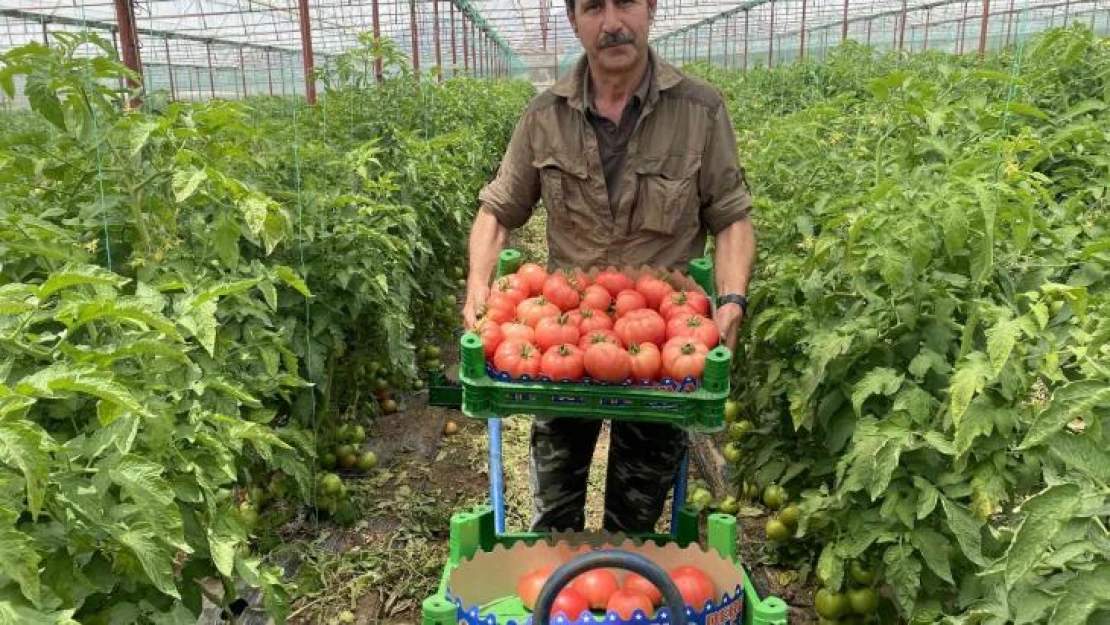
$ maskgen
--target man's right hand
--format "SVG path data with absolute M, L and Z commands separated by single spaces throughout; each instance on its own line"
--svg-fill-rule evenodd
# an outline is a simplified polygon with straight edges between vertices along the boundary
M 462 311 L 465 330 L 471 330 L 476 326 L 478 318 L 490 293 L 490 287 L 483 283 L 476 283 L 472 280 L 468 281 L 466 299 Z

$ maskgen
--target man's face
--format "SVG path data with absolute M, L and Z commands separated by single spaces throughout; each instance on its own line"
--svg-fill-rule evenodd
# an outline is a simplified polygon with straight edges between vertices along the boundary
M 592 67 L 604 72 L 621 73 L 634 67 L 647 53 L 649 32 L 657 0 L 575 0 L 574 12 L 568 17 L 589 58 Z

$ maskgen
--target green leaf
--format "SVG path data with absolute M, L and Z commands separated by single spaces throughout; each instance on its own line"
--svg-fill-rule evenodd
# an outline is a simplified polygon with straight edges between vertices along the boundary
M 146 145 L 152 132 L 159 127 L 159 123 L 155 121 L 149 120 L 140 123 L 131 128 L 130 135 L 130 153 L 132 157 L 136 156 Z
M 131 280 L 97 266 L 89 265 L 67 265 L 61 269 L 51 272 L 45 282 L 39 286 L 37 295 L 41 300 L 45 300 L 57 291 L 79 285 L 101 285 L 119 289 Z
M 945 356 L 927 347 L 921 350 L 909 364 L 908 369 L 913 376 L 921 381 L 930 370 L 936 371 L 937 373 L 944 374 L 950 370 L 950 366 Z
M 990 405 L 986 398 L 981 396 L 972 402 L 956 429 L 955 448 L 958 455 L 962 455 L 968 452 L 977 437 L 990 435 L 994 430 L 997 413 L 1002 409 Z
M 217 255 L 222 263 L 231 270 L 235 270 L 239 266 L 240 256 L 239 241 L 241 234 L 240 224 L 227 212 L 221 212 L 217 217 L 213 235 L 213 241 Z
M 237 205 L 251 234 L 257 237 L 261 234 L 265 226 L 270 204 L 270 200 L 258 193 L 251 193 L 239 201 Z
M 1005 581 L 1008 589 L 1012 589 L 1045 555 L 1064 519 L 1069 518 L 1079 505 L 1079 488 L 1073 484 L 1066 484 L 1047 488 L 1023 503 L 1021 507 L 1023 519 L 1008 548 L 1005 557 L 1006 568 Z
M 39 564 L 41 559 L 36 549 L 35 541 L 29 536 L 13 528 L 0 526 L 0 555 L 0 574 L 18 583 L 24 596 L 37 606 L 41 606 L 41 591 L 39 573 Z
M 879 394 L 889 396 L 897 392 L 901 386 L 904 377 L 891 368 L 880 367 L 871 370 L 854 387 L 852 395 L 852 403 L 857 416 L 861 415 L 861 407 L 869 396 Z
M 1009 358 L 1018 339 L 1023 333 L 1021 319 L 1002 319 L 986 331 L 987 343 L 987 352 L 991 365 L 991 375 L 996 378 Z
M 1110 603 L 1110 563 L 1101 562 L 1093 570 L 1077 572 L 1065 585 L 1065 593 L 1061 598 L 1049 621 L 1049 625 L 1083 625 L 1089 622 L 1089 617 L 1101 608 L 1105 610 Z
M 0 462 L 22 471 L 26 484 L 27 508 L 33 518 L 37 518 L 42 509 L 46 483 L 50 475 L 51 461 L 50 453 L 56 445 L 47 432 L 37 425 L 28 421 L 6 421 L 0 421 Z
M 825 586 L 832 588 L 839 588 L 843 582 L 844 574 L 844 559 L 839 556 L 837 552 L 837 543 L 833 542 L 829 542 L 823 548 L 818 560 L 816 572 L 820 579 L 824 580 Z
M 218 324 L 216 317 L 217 304 L 213 299 L 197 306 L 179 318 L 179 323 L 184 327 L 189 330 L 211 357 L 215 355 Z
M 1064 426 L 1079 417 L 1088 417 L 1095 407 L 1110 405 L 1110 387 L 1104 382 L 1093 380 L 1079 380 L 1057 389 L 1050 404 L 1045 410 L 1038 414 L 1018 449 L 1023 450 L 1039 445 L 1063 430 Z
M 958 257 L 965 249 L 968 241 L 969 223 L 967 216 L 967 207 L 958 202 L 947 202 L 945 210 L 940 212 L 940 223 L 944 236 L 945 249 L 949 257 Z
M 982 352 L 972 352 L 963 360 L 956 367 L 949 390 L 950 400 L 950 416 L 955 426 L 959 428 L 961 419 L 975 395 L 983 389 L 985 384 L 992 376 L 992 370 L 990 364 Z
M 111 480 L 122 487 L 124 494 L 142 507 L 148 507 L 156 510 L 170 507 L 174 501 L 174 495 L 172 489 L 162 476 L 163 470 L 162 466 L 131 454 L 123 457 L 117 465 L 109 473 Z
M 142 302 L 135 300 L 120 300 L 98 299 L 93 301 L 84 301 L 65 306 L 58 314 L 59 320 L 69 319 L 72 323 L 71 330 L 100 319 L 108 319 L 131 322 L 144 329 L 153 328 L 175 341 L 183 340 L 172 321 L 161 314 L 151 310 Z
M 131 394 L 129 390 L 111 379 L 107 374 L 90 367 L 72 367 L 63 363 L 59 363 L 38 371 L 21 379 L 16 386 L 16 392 L 26 395 L 34 395 L 46 398 L 56 398 L 65 392 L 78 392 L 94 396 L 120 405 L 134 412 L 145 415 L 150 415 Z
M 49 122 L 62 131 L 66 131 L 66 124 L 64 111 L 57 92 L 51 83 L 51 74 L 45 68 L 31 72 L 25 77 L 24 92 L 32 109 L 41 115 Z
M 228 381 L 221 377 L 213 376 L 196 382 L 194 386 L 198 393 L 202 394 L 205 388 L 210 388 L 224 393 L 234 398 L 244 405 L 254 408 L 259 408 L 263 404 L 240 385 Z
M 908 616 L 913 614 L 919 588 L 922 565 L 913 554 L 913 548 L 906 544 L 900 544 L 889 547 L 884 553 L 883 559 L 886 579 L 892 586 L 896 600 L 902 614 Z
M 218 570 L 222 575 L 230 577 L 233 573 L 235 558 L 237 547 L 247 540 L 246 532 L 236 515 L 226 509 L 221 509 L 216 514 L 215 519 L 208 530 L 208 540 L 213 562 Z
M 175 584 L 173 572 L 173 557 L 168 547 L 157 540 L 155 528 L 141 524 L 137 524 L 133 528 L 118 535 L 117 538 L 121 544 L 128 548 L 139 561 L 145 573 L 156 588 L 164 594 L 180 599 L 180 595 Z
M 1076 435 L 1066 432 L 1062 432 L 1048 439 L 1046 446 L 1052 454 L 1073 469 L 1083 472 L 1103 483 L 1110 483 L 1110 461 L 1106 448 L 1094 439 L 1093 435 L 1087 434 Z
M 884 493 L 889 485 L 895 471 L 898 467 L 901 454 L 909 440 L 908 431 L 902 437 L 890 437 L 880 448 L 874 459 L 874 466 L 870 491 L 871 500 L 875 501 Z
M 194 294 L 186 302 L 184 306 L 184 311 L 191 311 L 211 301 L 217 301 L 222 297 L 239 293 L 246 291 L 257 285 L 261 280 L 257 278 L 232 281 L 225 281 L 213 286 L 207 288 Z
M 937 576 L 951 584 L 955 584 L 951 571 L 948 554 L 951 545 L 947 538 L 929 527 L 919 526 L 912 531 L 911 542 L 920 554 L 925 563 Z
M 204 169 L 193 167 L 176 170 L 173 175 L 172 180 L 172 185 L 175 201 L 181 203 L 189 199 L 197 190 L 200 184 L 206 180 L 208 176 Z
M 925 479 L 915 475 L 913 481 L 917 489 L 917 509 L 916 518 L 920 520 L 924 519 L 930 515 L 935 508 L 938 501 L 939 491 L 932 483 Z
M 942 496 L 940 499 L 948 521 L 949 527 L 959 543 L 964 554 L 970 561 L 980 566 L 986 566 L 988 561 L 982 556 L 981 523 L 965 508 Z
M 284 282 L 305 297 L 311 298 L 312 294 L 307 285 L 293 269 L 286 266 L 278 266 L 273 268 L 275 275 Z

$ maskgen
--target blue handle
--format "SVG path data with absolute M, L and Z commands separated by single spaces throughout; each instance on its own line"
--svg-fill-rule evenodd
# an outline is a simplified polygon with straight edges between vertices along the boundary
M 496 534 L 503 534 L 505 530 L 505 512 L 502 455 L 501 418 L 490 418 L 488 422 L 489 454 L 489 472 L 491 503 L 493 508 Z
M 588 552 L 558 567 L 552 574 L 542 588 L 536 601 L 533 617 L 535 625 L 550 625 L 552 607 L 559 592 L 581 573 L 598 568 L 619 568 L 641 575 L 657 587 L 662 593 L 665 604 L 670 610 L 670 625 L 687 625 L 687 620 L 684 602 L 678 589 L 666 573 L 650 559 L 636 553 L 609 549 Z M 566 614 L 567 618 L 576 621 L 580 615 L 572 615 Z
M 670 527 L 672 536 L 677 536 L 677 530 L 679 522 L 679 514 L 686 501 L 687 493 L 688 452 L 684 452 L 680 462 L 678 472 L 675 476 L 673 490 L 673 497 L 671 509 L 671 522 Z

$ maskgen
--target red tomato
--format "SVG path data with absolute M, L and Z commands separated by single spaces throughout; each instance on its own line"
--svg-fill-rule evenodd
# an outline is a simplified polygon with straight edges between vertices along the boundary
M 583 351 L 577 346 L 573 344 L 561 344 L 552 347 L 545 351 L 541 360 L 540 372 L 554 380 L 559 381 L 567 380 L 576 381 L 581 380 L 584 374 Z
M 630 290 L 634 288 L 634 283 L 632 279 L 626 275 L 615 269 L 610 267 L 598 273 L 594 280 L 594 283 L 604 287 L 614 299 L 622 290 Z
M 632 378 L 637 381 L 650 381 L 658 378 L 661 370 L 661 353 L 656 345 L 652 343 L 630 343 L 628 349 L 631 360 Z
M 526 342 L 533 342 L 535 333 L 533 328 L 519 321 L 514 320 L 500 325 L 501 333 L 504 340 L 508 340 L 513 339 Z
M 528 610 L 533 610 L 535 605 L 536 600 L 543 586 L 554 570 L 554 567 L 545 567 L 536 569 L 521 577 L 516 587 L 517 594 L 521 599 L 523 603 Z
M 665 319 L 669 319 L 673 316 L 683 313 L 691 313 L 705 316 L 709 314 L 709 299 L 705 294 L 699 291 L 677 291 L 664 298 L 659 307 L 659 311 Z
M 561 312 L 558 307 L 548 301 L 545 297 L 540 296 L 526 299 L 517 306 L 516 312 L 516 316 L 528 325 L 534 328 L 542 318 L 558 316 Z
M 614 325 L 614 330 L 625 345 L 629 345 L 633 343 L 652 343 L 659 345 L 665 343 L 667 325 L 663 318 L 656 311 L 649 309 L 642 309 L 629 312 L 617 320 Z
M 574 621 L 578 620 L 583 612 L 589 611 L 589 606 L 587 600 L 579 593 L 569 587 L 563 589 L 556 597 L 551 610 L 550 617 L 553 621 L 560 613 L 568 619 Z
M 475 326 L 474 331 L 479 337 L 482 342 L 485 355 L 487 360 L 491 360 L 498 346 L 504 338 L 500 325 L 489 319 L 483 319 Z
M 586 334 L 591 331 L 600 329 L 607 330 L 612 329 L 613 321 L 605 312 L 583 306 L 579 311 L 580 320 L 579 327 L 582 334 Z
M 662 351 L 662 371 L 664 375 L 676 380 L 681 380 L 687 377 L 700 378 L 704 370 L 705 364 L 705 359 L 708 349 L 705 345 L 696 339 L 681 337 L 677 337 L 666 343 Z
M 588 347 L 585 351 L 584 362 L 585 370 L 593 379 L 605 382 L 622 383 L 631 376 L 631 357 L 621 346 L 612 344 L 608 342 L 598 342 Z
M 623 344 L 613 330 L 594 330 L 582 335 L 579 343 L 579 347 L 584 350 L 588 349 L 591 345 L 599 343 L 609 343 L 623 348 Z
M 667 282 L 649 273 L 644 273 L 637 280 L 635 284 L 635 290 L 642 294 L 646 300 L 647 306 L 653 309 L 658 309 L 663 300 L 669 295 L 674 292 L 674 288 Z
M 712 320 L 704 316 L 693 314 L 671 317 L 666 326 L 666 336 L 668 340 L 678 337 L 695 338 L 710 348 L 717 345 L 720 339 L 720 331 Z
M 548 301 L 557 306 L 562 311 L 570 310 L 578 307 L 581 299 L 579 291 L 571 285 L 565 273 L 554 273 L 548 277 L 543 286 L 543 295 Z
M 618 319 L 631 311 L 645 308 L 647 304 L 645 297 L 639 292 L 635 290 L 625 290 L 618 293 L 615 299 L 615 305 L 614 316 Z
M 602 311 L 607 311 L 612 303 L 612 296 L 604 287 L 594 284 L 586 288 L 583 292 L 580 305 Z
M 652 601 L 642 593 L 633 590 L 621 589 L 612 594 L 606 608 L 607 613 L 614 613 L 624 620 L 631 621 L 636 611 L 640 611 L 644 616 L 649 617 L 653 616 L 654 608 Z
M 616 576 L 612 571 L 605 569 L 594 569 L 581 574 L 572 581 L 571 587 L 586 599 L 591 609 L 600 610 L 606 609 L 611 595 L 619 589 L 619 582 Z
M 652 606 L 658 606 L 662 604 L 662 593 L 654 584 L 638 574 L 633 573 L 629 573 L 624 582 L 623 589 L 631 592 L 638 593 L 648 598 Z
M 494 366 L 497 370 L 507 373 L 513 378 L 519 378 L 525 375 L 535 378 L 540 374 L 541 352 L 531 343 L 514 339 L 505 339 L 494 353 Z
M 501 293 L 508 296 L 517 303 L 521 302 L 530 295 L 528 286 L 524 282 L 517 274 L 509 274 L 496 279 L 491 289 L 491 293 Z
M 578 326 L 572 323 L 566 314 L 556 317 L 547 317 L 540 319 L 535 328 L 535 342 L 538 347 L 545 352 L 554 346 L 562 344 L 578 344 L 580 333 Z
M 519 301 L 514 299 L 510 294 L 495 292 L 490 295 L 485 302 L 482 317 L 499 324 L 509 321 L 516 316 L 516 309 Z
M 685 603 L 699 612 L 703 610 L 706 602 L 716 600 L 716 593 L 714 584 L 704 572 L 692 566 L 683 566 L 670 571 L 670 577 L 678 589 Z
M 548 275 L 546 270 L 540 265 L 533 263 L 524 263 L 516 272 L 525 286 L 527 286 L 530 296 L 539 295 L 542 291 L 544 283 Z

